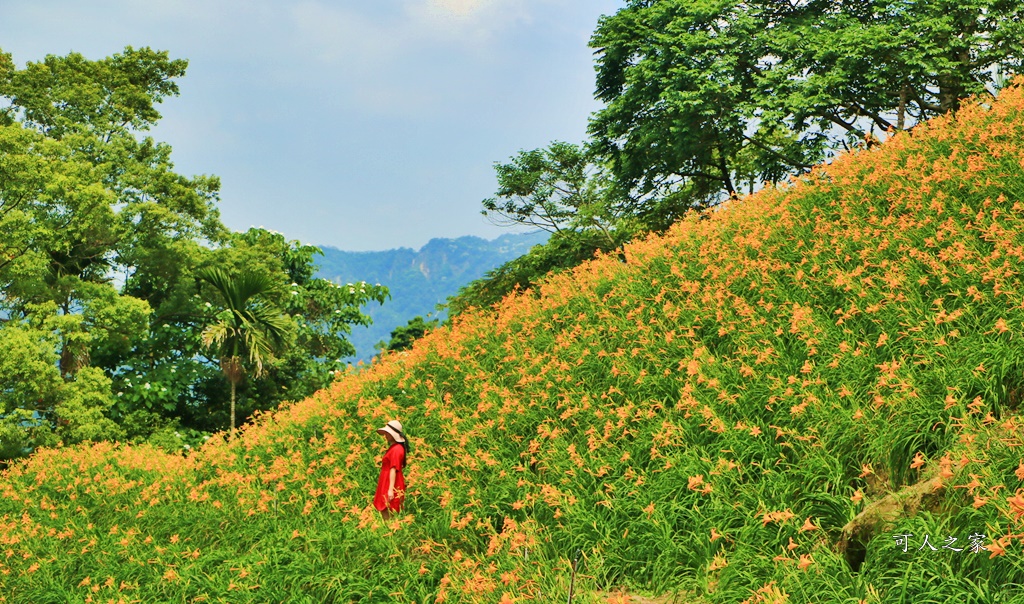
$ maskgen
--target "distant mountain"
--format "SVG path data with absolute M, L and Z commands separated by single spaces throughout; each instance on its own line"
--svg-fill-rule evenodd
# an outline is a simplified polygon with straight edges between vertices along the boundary
M 385 251 L 357 252 L 344 251 L 330 246 L 321 246 L 325 256 L 316 258 L 320 268 L 316 276 L 340 283 L 359 282 L 378 283 L 388 287 L 392 297 L 382 305 L 375 302 L 363 307 L 362 311 L 374 320 L 370 327 L 354 326 L 350 339 L 357 352 L 356 356 L 344 359 L 354 363 L 361 359 L 367 364 L 376 352 L 373 347 L 379 341 L 389 341 L 391 331 L 418 315 L 444 320 L 447 313 L 435 310 L 436 305 L 444 302 L 462 287 L 480 278 L 488 271 L 527 253 L 532 246 L 545 243 L 550 235 L 546 231 L 522 234 L 507 234 L 490 241 L 474 236 L 465 236 L 454 239 L 440 238 L 432 239 L 418 251 L 404 247 Z

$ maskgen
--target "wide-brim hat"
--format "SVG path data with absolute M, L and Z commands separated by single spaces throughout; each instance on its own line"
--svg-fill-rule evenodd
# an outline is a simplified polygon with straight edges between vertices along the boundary
M 404 443 L 405 439 L 403 435 L 403 429 L 401 423 L 397 420 L 391 420 L 383 427 L 378 429 L 376 433 L 385 434 L 389 434 L 394 438 L 396 442 Z

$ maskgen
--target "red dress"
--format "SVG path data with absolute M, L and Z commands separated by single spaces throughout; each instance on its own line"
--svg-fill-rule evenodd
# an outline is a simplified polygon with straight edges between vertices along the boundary
M 373 503 L 374 507 L 379 511 L 383 511 L 388 508 L 393 511 L 399 511 L 404 498 L 405 484 L 402 471 L 405 455 L 404 447 L 400 443 L 396 443 L 391 446 L 383 457 L 381 471 Z M 387 497 L 390 480 L 390 471 L 393 467 L 396 471 L 396 475 L 394 487 L 394 496 L 389 503 Z

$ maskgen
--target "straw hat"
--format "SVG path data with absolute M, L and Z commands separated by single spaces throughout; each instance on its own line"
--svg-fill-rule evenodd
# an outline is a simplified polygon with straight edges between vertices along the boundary
M 391 420 L 383 427 L 377 430 L 377 433 L 382 434 L 389 434 L 399 443 L 404 443 L 405 439 L 403 435 L 403 431 L 401 423 L 397 420 Z

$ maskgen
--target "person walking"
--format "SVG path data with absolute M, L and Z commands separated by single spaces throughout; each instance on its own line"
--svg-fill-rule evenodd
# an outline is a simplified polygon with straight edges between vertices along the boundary
M 382 460 L 381 470 L 373 502 L 374 507 L 380 512 L 385 520 L 389 519 L 391 513 L 400 511 L 404 499 L 405 487 L 403 472 L 405 465 L 408 446 L 401 424 L 398 420 L 391 420 L 383 427 L 376 431 L 387 439 L 388 448 Z

